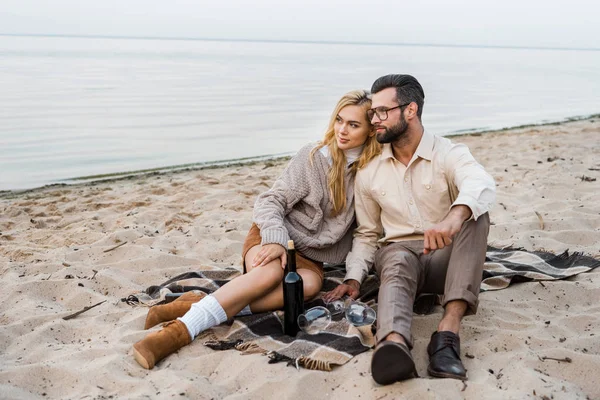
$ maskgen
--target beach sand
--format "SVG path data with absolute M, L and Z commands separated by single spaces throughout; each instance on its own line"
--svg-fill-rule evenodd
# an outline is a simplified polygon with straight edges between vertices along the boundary
M 300 370 L 280 364 L 268 364 L 265 355 L 242 355 L 236 351 L 212 351 L 198 341 L 166 359 L 150 372 L 141 368 L 133 359 L 131 345 L 144 337 L 145 308 L 133 308 L 119 300 L 129 294 L 200 266 L 239 267 L 243 239 L 251 224 L 251 211 L 255 197 L 270 186 L 286 164 L 283 160 L 242 166 L 158 174 L 96 183 L 49 187 L 22 193 L 3 193 L 0 197 L 0 399 L 37 398 L 70 399 L 141 398 L 256 399 L 351 399 L 440 398 L 501 399 L 543 398 L 548 399 L 600 398 L 600 269 L 565 281 L 516 284 L 502 291 L 481 293 L 479 314 L 465 318 L 461 333 L 462 355 L 470 379 L 466 382 L 428 378 L 426 346 L 442 313 L 439 307 L 433 315 L 415 317 L 413 328 L 416 343 L 413 352 L 420 378 L 384 387 L 374 384 L 369 371 L 371 352 L 364 353 L 331 372 Z M 567 249 L 600 257 L 600 119 L 587 120 L 453 138 L 468 145 L 475 156 L 497 180 L 498 200 L 491 213 L 490 245 L 561 252 Z M 103 300 L 107 302 L 65 322 L 62 317 Z M 564 363 L 542 357 L 573 360 Z

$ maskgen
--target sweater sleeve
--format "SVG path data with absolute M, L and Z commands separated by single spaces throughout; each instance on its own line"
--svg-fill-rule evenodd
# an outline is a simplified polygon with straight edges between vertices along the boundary
M 287 247 L 289 236 L 288 232 L 284 225 L 284 218 L 298 202 L 309 194 L 311 177 L 315 172 L 310 160 L 310 153 L 315 145 L 306 145 L 292 159 L 271 189 L 259 195 L 255 203 L 253 214 L 253 220 L 261 231 L 262 245 L 274 243 Z

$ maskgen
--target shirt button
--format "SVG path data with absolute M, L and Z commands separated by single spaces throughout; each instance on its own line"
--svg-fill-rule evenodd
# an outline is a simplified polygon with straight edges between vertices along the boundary
M 386 193 L 384 192 L 386 191 L 382 191 L 381 194 L 383 196 L 385 196 Z
M 409 178 L 407 177 L 405 177 L 404 180 L 406 182 L 408 182 Z
M 412 198 L 409 202 L 410 205 L 413 205 L 413 201 Z
M 431 185 L 427 185 L 425 186 L 427 190 L 430 190 L 431 189 Z

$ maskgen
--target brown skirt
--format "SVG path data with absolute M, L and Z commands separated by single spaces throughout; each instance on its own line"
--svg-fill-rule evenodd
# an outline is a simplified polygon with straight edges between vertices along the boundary
M 262 240 L 260 235 L 260 231 L 256 224 L 253 223 L 247 235 L 243 246 L 242 255 L 243 272 L 246 273 L 245 258 L 248 251 L 253 247 L 261 244 Z M 315 272 L 319 277 L 322 283 L 323 279 L 323 263 L 304 257 L 298 250 L 296 253 L 296 261 L 297 269 L 299 270 L 303 269 Z

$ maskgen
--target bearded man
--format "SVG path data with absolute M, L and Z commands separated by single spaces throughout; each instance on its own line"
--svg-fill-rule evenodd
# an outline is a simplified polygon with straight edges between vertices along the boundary
M 377 325 L 377 345 L 372 357 L 371 368 L 373 379 L 380 384 L 388 384 L 413 377 L 416 371 L 411 352 L 413 345 L 411 330 L 414 303 L 417 296 L 424 293 L 443 294 L 441 302 L 444 312 L 427 348 L 429 356 L 428 373 L 434 377 L 468 379 L 461 360 L 459 332 L 463 316 L 476 313 L 490 221 L 488 213 L 495 200 L 495 181 L 473 157 L 466 146 L 425 131 L 421 119 L 425 97 L 422 85 L 411 75 L 386 75 L 376 80 L 372 86 L 372 109 L 367 113 L 376 130 L 377 140 L 383 144 L 382 153 L 356 174 L 355 203 L 358 227 L 355 233 L 352 252 L 347 257 L 345 282 L 325 295 L 325 300 L 332 300 L 347 295 L 357 299 L 361 284 L 373 265 L 380 280 Z

